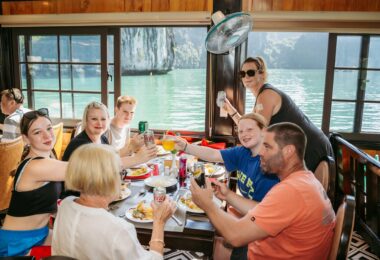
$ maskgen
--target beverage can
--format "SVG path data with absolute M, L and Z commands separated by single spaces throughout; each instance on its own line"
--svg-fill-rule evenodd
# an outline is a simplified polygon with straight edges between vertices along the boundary
M 139 121 L 138 125 L 139 133 L 144 133 L 147 129 L 148 131 L 148 122 L 146 121 Z
M 180 187 L 185 187 L 186 185 L 185 181 L 187 176 L 187 159 L 185 155 L 181 155 L 180 159 L 179 160 L 179 170 L 178 177 L 179 179 Z
M 154 202 L 157 204 L 159 204 L 163 202 L 165 200 L 166 196 L 166 189 L 162 187 L 155 187 L 153 191 Z
M 155 145 L 154 134 L 155 133 L 151 130 L 145 130 L 143 134 L 144 138 L 144 142 L 147 147 L 150 147 Z

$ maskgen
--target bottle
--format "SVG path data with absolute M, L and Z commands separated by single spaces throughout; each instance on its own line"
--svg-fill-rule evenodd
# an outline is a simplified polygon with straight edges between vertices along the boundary
M 164 170 L 164 174 L 165 176 L 169 176 L 170 174 L 170 170 L 168 166 L 165 166 Z
M 179 162 L 179 167 L 178 178 L 180 186 L 181 187 L 186 187 L 187 168 L 187 159 L 185 155 L 183 153 L 180 157 Z

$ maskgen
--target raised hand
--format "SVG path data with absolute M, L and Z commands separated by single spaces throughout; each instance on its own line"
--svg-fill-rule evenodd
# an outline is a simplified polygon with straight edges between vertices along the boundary
M 208 206 L 213 203 L 213 191 L 210 180 L 206 177 L 206 188 L 200 188 L 193 177 L 190 179 L 191 183 L 190 190 L 192 194 L 192 199 L 195 204 L 205 211 L 207 211 Z
M 217 180 L 213 180 L 212 183 L 214 186 L 214 193 L 216 197 L 222 200 L 226 200 L 227 198 L 228 193 L 232 191 L 230 190 L 229 190 L 226 184 L 218 181 Z
M 169 218 L 173 215 L 176 210 L 176 204 L 170 197 L 166 196 L 166 198 L 162 203 L 158 204 L 157 204 L 153 201 L 151 202 L 151 206 L 153 210 L 153 220 L 162 223 L 166 223 Z

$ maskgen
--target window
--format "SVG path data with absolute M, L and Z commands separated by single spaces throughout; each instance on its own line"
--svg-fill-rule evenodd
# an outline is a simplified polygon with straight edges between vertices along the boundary
M 16 29 L 18 53 L 18 61 L 16 65 L 16 75 L 19 79 L 19 84 L 27 99 L 26 106 L 37 108 L 48 107 L 53 118 L 74 119 L 81 119 L 84 108 L 90 101 L 101 101 L 107 105 L 112 116 L 113 113 L 115 94 L 128 95 L 135 97 L 138 103 L 132 127 L 137 128 L 138 121 L 149 121 L 149 128 L 162 130 L 171 129 L 204 132 L 206 108 L 206 79 L 207 53 L 203 43 L 207 33 L 207 27 L 130 27 L 126 28 L 38 28 Z M 121 78 L 116 78 L 120 70 Z
M 191 28 L 177 27 L 130 27 L 121 29 L 121 70 L 122 74 L 121 87 L 121 94 L 135 97 L 138 101 L 135 118 L 131 125 L 137 129 L 138 120 L 148 121 L 150 129 L 176 129 L 192 131 L 204 131 L 206 102 L 206 63 L 207 57 L 204 42 L 207 32 L 206 27 L 195 27 Z
M 248 57 L 254 57 L 259 56 L 263 57 L 266 62 L 268 70 L 268 83 L 287 93 L 316 126 L 320 127 L 322 121 L 323 101 L 324 97 L 326 66 L 328 38 L 328 33 L 311 33 L 269 32 L 250 32 L 248 40 Z M 246 113 L 251 112 L 254 105 L 254 95 L 247 90 L 245 109 Z
M 349 133 L 380 133 L 380 122 L 376 119 L 380 118 L 380 60 L 377 54 L 380 50 L 380 36 L 356 35 L 335 35 L 336 39 L 336 51 L 334 69 L 334 74 L 332 104 L 330 123 L 330 129 L 337 131 Z

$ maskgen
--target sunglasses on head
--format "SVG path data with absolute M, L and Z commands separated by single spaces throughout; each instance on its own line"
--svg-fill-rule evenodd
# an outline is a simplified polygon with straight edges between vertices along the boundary
M 40 109 L 28 112 L 23 115 L 26 118 L 30 120 L 34 119 L 38 116 L 49 116 L 49 112 L 47 108 L 40 108 Z
M 16 101 L 16 103 L 20 103 L 19 104 L 23 103 L 23 98 L 22 94 L 19 98 L 16 94 L 13 89 L 14 88 L 9 88 L 8 90 L 8 94 L 12 99 Z
M 239 72 L 239 76 L 242 78 L 244 78 L 246 75 L 250 77 L 254 77 L 256 73 L 257 70 L 248 70 L 246 71 L 241 71 Z

